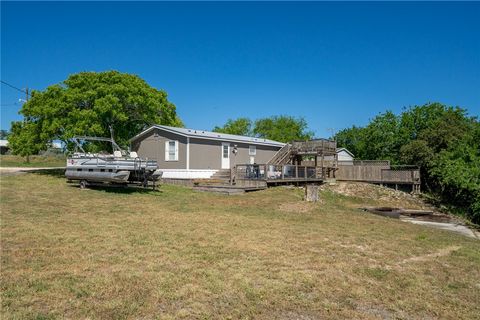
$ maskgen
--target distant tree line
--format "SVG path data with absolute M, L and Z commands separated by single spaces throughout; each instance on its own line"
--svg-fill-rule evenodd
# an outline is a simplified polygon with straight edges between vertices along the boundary
M 240 135 L 269 139 L 281 142 L 289 142 L 295 140 L 308 140 L 313 138 L 313 132 L 308 130 L 308 126 L 306 120 L 303 118 L 297 118 L 290 116 L 283 115 L 279 116 L 274 116 L 258 119 L 254 121 L 248 118 L 229 119 L 222 127 L 217 126 L 212 130 L 215 132 Z
M 437 103 L 431 103 L 420 106 L 415 106 L 405 109 L 398 115 L 388 111 L 375 117 L 364 127 L 353 126 L 336 133 L 336 139 L 339 146 L 345 147 L 353 153 L 357 159 L 388 159 L 394 164 L 412 164 L 420 166 L 423 189 L 434 196 L 436 200 L 465 215 L 475 223 L 480 224 L 480 124 L 477 118 L 468 115 L 467 110 L 457 107 L 452 107 Z

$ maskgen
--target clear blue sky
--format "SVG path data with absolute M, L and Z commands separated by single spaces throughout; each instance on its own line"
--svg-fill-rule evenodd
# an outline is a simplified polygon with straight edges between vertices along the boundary
M 16 86 L 43 89 L 66 78 L 70 74 L 82 71 L 101 71 L 113 69 L 139 75 L 154 87 L 166 90 L 187 127 L 205 129 L 222 124 L 229 118 L 244 116 L 255 118 L 278 114 L 285 114 L 305 117 L 317 136 L 329 136 L 328 128 L 340 129 L 354 124 L 363 125 L 372 117 L 388 108 L 398 113 L 405 106 L 435 101 L 467 108 L 472 115 L 480 115 L 480 3 L 251 3 L 124 3 L 67 3 L 35 3 L 1 2 L 1 78 Z M 1 85 L 1 129 L 9 129 L 11 120 L 20 120 L 18 100 L 23 94 Z

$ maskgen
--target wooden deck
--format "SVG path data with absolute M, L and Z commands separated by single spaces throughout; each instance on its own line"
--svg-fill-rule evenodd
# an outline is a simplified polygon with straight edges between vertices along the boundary
M 420 172 L 418 168 L 414 166 L 391 166 L 388 161 L 363 161 L 360 163 L 356 162 L 349 165 L 339 165 L 335 167 L 306 166 L 289 164 L 283 165 L 259 164 L 250 165 L 244 164 L 235 166 L 231 171 L 230 181 L 235 185 L 257 187 L 276 185 L 289 184 L 321 183 L 329 178 L 333 178 L 339 181 L 354 181 L 390 185 L 412 185 L 412 192 L 420 192 Z
M 236 184 L 243 185 L 247 185 L 250 183 L 261 183 L 267 185 L 294 184 L 315 183 L 322 183 L 325 179 L 325 168 L 310 166 L 288 165 L 281 165 L 256 164 L 252 165 L 237 165 L 231 171 L 231 181 Z

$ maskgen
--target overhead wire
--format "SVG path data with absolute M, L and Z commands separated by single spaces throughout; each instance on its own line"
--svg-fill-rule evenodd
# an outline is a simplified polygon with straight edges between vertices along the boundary
M 17 87 L 5 81 L 1 80 L 0 81 L 1 83 L 10 87 L 16 90 L 26 94 L 29 94 L 28 91 L 25 90 Z

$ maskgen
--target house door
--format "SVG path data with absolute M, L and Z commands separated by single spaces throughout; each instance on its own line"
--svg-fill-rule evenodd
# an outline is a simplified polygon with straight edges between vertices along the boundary
M 221 162 L 221 168 L 224 169 L 230 169 L 230 144 L 228 143 L 222 143 Z

